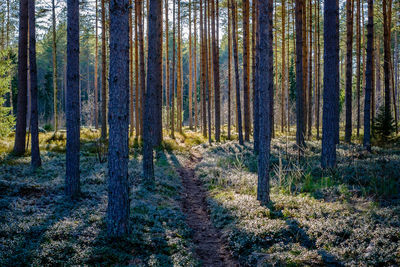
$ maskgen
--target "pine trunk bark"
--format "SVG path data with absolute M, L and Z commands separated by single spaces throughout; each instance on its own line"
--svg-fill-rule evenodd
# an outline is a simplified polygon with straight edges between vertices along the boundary
M 54 131 L 57 132 L 58 128 L 58 104 L 57 106 L 58 100 L 58 85 L 57 81 L 58 77 L 57 66 L 57 53 L 56 32 L 56 26 L 55 5 L 55 0 L 52 0 L 52 48 L 53 70 L 53 97 L 54 119 Z
M 368 13 L 367 36 L 367 51 L 366 74 L 365 100 L 364 111 L 364 135 L 363 144 L 367 151 L 371 151 L 371 93 L 373 89 L 373 54 L 374 32 L 374 19 L 373 0 L 368 0 Z
M 352 65 L 353 57 L 352 53 L 353 47 L 353 10 L 354 0 L 346 0 L 346 9 L 347 31 L 347 39 L 346 43 L 347 47 L 346 56 L 346 81 L 345 98 L 346 114 L 345 118 L 346 122 L 345 127 L 345 142 L 349 143 L 351 142 L 352 128 L 352 78 L 353 74 L 352 71 L 353 67 Z
M 339 116 L 337 105 L 338 105 L 337 97 L 339 89 L 339 1 L 328 1 L 324 3 L 324 81 L 323 104 L 323 118 L 322 141 L 322 145 L 321 164 L 322 168 L 334 168 L 336 165 L 336 138 L 338 123 L 337 117 Z
M 19 9 L 19 29 L 18 52 L 18 84 L 17 107 L 16 130 L 15 136 L 14 151 L 13 149 L 14 154 L 18 156 L 22 156 L 25 152 L 26 129 L 27 123 L 27 98 L 28 82 L 27 77 L 28 73 L 28 60 L 27 56 L 28 42 L 28 0 L 20 0 Z
M 102 63 L 102 83 L 101 87 L 102 93 L 101 97 L 102 103 L 101 118 L 102 122 L 101 129 L 101 139 L 106 140 L 107 138 L 107 70 L 106 63 L 107 59 L 106 38 L 106 33 L 107 29 L 106 22 L 106 13 L 105 0 L 101 0 L 101 9 L 102 9 L 101 13 L 102 35 L 102 59 L 101 57 Z
M 68 198 L 77 198 L 80 193 L 80 173 L 79 169 L 80 153 L 80 117 L 79 70 L 79 53 L 80 49 L 79 44 L 79 0 L 67 0 L 67 57 L 67 97 L 66 114 L 67 132 L 66 155 L 66 162 L 65 193 Z
M 249 83 L 250 67 L 250 41 L 249 18 L 249 0 L 243 0 L 243 87 L 244 93 L 243 91 L 244 97 L 244 121 L 245 141 L 249 141 L 250 137 L 251 128 L 250 111 L 250 87 Z

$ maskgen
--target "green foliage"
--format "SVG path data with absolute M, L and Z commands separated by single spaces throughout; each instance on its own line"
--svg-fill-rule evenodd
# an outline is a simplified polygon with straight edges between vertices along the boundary
M 385 110 L 384 106 L 381 106 L 378 111 L 377 116 L 374 121 L 372 128 L 373 132 L 373 136 L 379 141 L 377 142 L 385 142 L 389 141 L 390 137 L 394 134 L 395 130 L 395 124 L 394 119 L 391 113 L 392 112 L 385 112 Z
M 10 133 L 15 125 L 15 119 L 11 112 L 11 108 L 5 107 L 6 97 L 10 90 L 11 74 L 11 69 L 10 65 L 11 61 L 8 58 L 8 51 L 0 51 L 0 109 L 0 137 L 4 137 Z

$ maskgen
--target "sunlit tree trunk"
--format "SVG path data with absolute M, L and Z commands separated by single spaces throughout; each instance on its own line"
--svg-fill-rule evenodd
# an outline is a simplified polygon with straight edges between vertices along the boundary
M 308 98 L 307 105 L 308 110 L 307 113 L 308 113 L 307 118 L 307 133 L 308 139 L 311 139 L 312 131 L 312 79 L 313 75 L 312 74 L 313 71 L 312 66 L 313 59 L 312 46 L 313 42 L 312 21 L 312 0 L 309 0 L 308 27 L 308 44 L 309 42 L 308 49 L 308 87 L 307 94 L 308 92 L 307 100 Z
M 286 11 L 285 0 L 282 0 L 281 9 L 282 24 L 281 28 L 282 36 L 282 45 L 281 58 L 282 62 L 281 79 L 281 132 L 284 132 L 285 122 L 286 121 L 285 114 L 285 107 L 286 83 L 285 85 L 286 79 L 286 65 L 285 67 L 286 59 L 286 32 L 285 28 L 286 24 L 285 20 L 286 18 Z
M 190 0 L 189 1 L 189 127 L 192 131 L 193 127 L 193 63 L 192 58 L 193 54 L 192 47 L 192 13 L 191 15 L 192 8 L 192 4 Z
M 360 17 L 361 11 L 361 0 L 356 0 L 357 2 L 356 24 L 356 45 L 357 53 L 356 51 L 357 57 L 356 68 L 356 78 L 357 104 L 357 137 L 359 137 L 360 127 L 360 110 L 361 82 L 361 24 L 360 20 L 361 16 Z
M 231 138 L 231 105 L 232 85 L 232 30 L 231 15 L 230 0 L 228 0 L 227 6 L 228 20 L 228 117 L 227 121 L 228 125 L 228 130 L 227 137 L 229 141 Z
M 258 154 L 259 150 L 259 99 L 258 80 L 258 76 L 257 78 L 258 72 L 257 64 L 258 59 L 257 54 L 258 48 L 257 50 L 259 34 L 258 23 L 258 18 L 257 1 L 253 1 L 252 8 L 252 73 L 253 95 L 253 129 L 254 149 L 254 153 Z
M 169 128 L 170 108 L 170 83 L 169 70 L 170 66 L 169 57 L 169 36 L 168 11 L 168 0 L 165 0 L 164 6 L 165 10 L 164 12 L 165 14 L 165 66 L 165 87 L 164 89 L 166 93 L 166 126 L 167 130 Z
M 243 140 L 242 125 L 241 104 L 240 97 L 240 90 L 239 69 L 238 48 L 237 27 L 237 6 L 235 2 L 235 0 L 231 0 L 232 16 L 232 27 L 233 49 L 234 57 L 235 75 L 236 97 L 237 119 L 238 130 L 239 138 L 239 142 L 242 146 L 244 144 Z
M 94 117 L 95 129 L 98 129 L 98 0 L 95 0 L 95 51 L 94 80 Z
M 130 99 L 129 106 L 130 128 L 130 137 L 132 137 L 134 132 L 134 57 L 133 36 L 133 20 L 132 9 L 129 9 L 129 81 Z M 132 8 L 133 4 L 133 1 L 129 0 L 129 4 Z
M 219 46 L 218 37 L 216 33 L 218 29 L 216 27 L 216 13 L 218 13 L 218 0 L 217 0 L 217 4 L 216 8 L 214 0 L 211 0 L 212 26 L 211 24 L 212 32 L 212 43 L 213 65 L 214 88 L 215 122 L 215 138 L 218 143 L 220 140 L 221 128 L 220 130 L 221 124 L 221 113 L 220 92 L 219 68 Z
M 175 87 L 176 79 L 175 75 L 176 57 L 176 32 L 175 28 L 176 28 L 175 8 L 176 4 L 175 1 L 177 0 L 173 0 L 173 45 L 172 50 L 173 48 L 173 53 L 172 58 L 173 56 L 172 62 L 171 85 L 170 89 L 171 91 L 171 114 L 170 118 L 171 128 L 171 138 L 175 138 Z
M 199 120 L 198 115 L 199 117 L 198 104 L 198 99 L 197 94 L 198 96 L 197 83 L 197 12 L 196 8 L 193 9 L 194 15 L 194 45 L 193 54 L 194 74 L 194 89 L 193 87 L 194 93 L 194 105 L 195 125 L 195 130 L 196 132 L 199 125 Z
M 201 100 L 202 128 L 203 136 L 206 137 L 207 135 L 207 127 L 206 104 L 206 70 L 207 72 L 206 63 L 207 65 L 206 48 L 207 44 L 206 43 L 206 16 L 205 7 L 206 5 L 204 1 L 204 16 L 203 15 L 203 1 L 201 0 L 200 1 L 200 24 L 201 46 L 201 81 Z
M 177 127 L 179 132 L 182 133 L 182 61 L 181 44 L 182 40 L 181 35 L 181 13 L 180 9 L 181 5 L 181 2 L 182 1 L 178 0 L 177 5 L 177 28 L 178 32 L 177 45 Z
M 144 39 L 143 10 L 144 7 L 143 0 L 137 0 L 139 5 L 138 12 L 138 27 L 139 33 L 138 31 L 139 45 L 139 57 L 140 79 L 140 111 L 140 134 L 142 137 L 143 133 L 143 116 L 144 112 L 145 94 L 145 88 L 146 84 L 145 80 L 146 76 L 145 67 L 145 60 Z

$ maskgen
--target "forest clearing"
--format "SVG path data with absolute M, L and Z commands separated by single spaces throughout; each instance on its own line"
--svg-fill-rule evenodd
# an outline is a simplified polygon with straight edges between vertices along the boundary
M 400 1 L 383 0 L 100 0 L 3 0 L 0 4 L 0 266 L 348 266 L 400 266 L 400 201 L 399 66 Z

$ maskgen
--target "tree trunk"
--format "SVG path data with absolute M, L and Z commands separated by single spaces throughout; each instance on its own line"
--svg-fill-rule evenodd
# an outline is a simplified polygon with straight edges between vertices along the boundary
M 195 125 L 195 131 L 197 131 L 198 126 L 199 122 L 198 115 L 198 109 L 197 92 L 198 94 L 197 87 L 197 25 L 197 12 L 195 7 L 194 10 L 194 47 L 193 51 L 194 77 L 194 89 L 193 87 L 194 93 L 194 105 Z
M 165 46 L 165 87 L 164 89 L 166 93 L 166 129 L 170 128 L 169 127 L 170 109 L 170 87 L 169 66 L 170 65 L 169 58 L 169 39 L 168 8 L 168 0 L 165 0 L 164 6 L 165 10 L 165 41 L 166 39 Z
M 58 128 L 58 109 L 57 105 L 58 93 L 58 89 L 57 80 L 58 76 L 57 69 L 57 54 L 56 33 L 56 27 L 55 6 L 55 0 L 52 0 L 52 49 L 53 69 L 53 98 L 54 118 L 54 131 L 57 132 Z
M 271 116 L 270 111 L 271 99 L 271 95 L 270 91 L 273 90 L 273 51 L 272 47 L 273 35 L 273 25 L 272 21 L 273 7 L 273 0 L 258 0 L 259 16 L 258 22 L 260 31 L 259 34 L 259 47 L 258 51 L 259 63 L 259 67 L 260 75 L 257 75 L 259 80 L 257 84 L 260 98 L 259 104 L 260 114 L 260 119 L 259 124 L 260 128 L 259 145 L 260 150 L 258 160 L 258 179 L 257 198 L 263 206 L 270 202 L 269 190 L 270 192 L 269 177 L 270 164 L 269 160 L 270 154 L 271 130 Z
M 16 127 L 15 139 L 14 148 L 14 154 L 21 157 L 25 152 L 26 129 L 27 109 L 27 86 L 28 88 L 27 80 L 28 62 L 27 62 L 28 30 L 28 0 L 20 0 L 19 13 L 19 29 L 18 52 L 18 91 Z
M 353 57 L 352 53 L 353 47 L 353 10 L 354 0 L 346 0 L 346 9 L 347 31 L 347 39 L 346 43 L 347 47 L 346 58 L 346 85 L 345 94 L 346 114 L 345 137 L 345 142 L 349 143 L 351 142 L 352 128 L 352 77 L 353 75 L 352 70 L 353 66 L 352 65 Z
M 170 115 L 171 123 L 171 138 L 175 139 L 175 84 L 176 80 L 175 75 L 176 55 L 176 44 L 175 21 L 176 21 L 175 16 L 175 8 L 176 4 L 175 1 L 177 0 L 173 0 L 173 51 L 173 60 L 172 67 L 171 80 L 172 84 L 171 89 L 171 117 Z
M 296 119 L 297 123 L 296 136 L 296 143 L 301 152 L 305 145 L 304 136 L 305 129 L 304 112 L 305 114 L 304 105 L 304 91 L 303 56 L 303 40 L 304 42 L 303 33 L 303 20 L 304 4 L 304 0 L 296 0 L 296 11 L 295 15 L 296 25 L 296 90 L 297 94 L 296 99 Z
M 359 137 L 360 127 L 360 109 L 361 79 L 361 24 L 360 20 L 361 16 L 360 17 L 361 11 L 361 0 L 356 0 L 357 2 L 356 24 L 356 38 L 357 60 L 356 64 L 357 68 L 356 73 L 357 79 L 356 83 L 357 97 L 357 137 Z
M 189 1 L 189 56 L 188 54 L 189 60 L 189 127 L 191 131 L 193 128 L 193 66 L 192 57 L 193 53 L 192 48 L 192 20 L 191 22 L 192 17 L 191 13 L 192 9 L 192 4 L 190 0 Z
M 208 14 L 205 27 L 207 30 L 207 38 L 208 46 L 206 47 L 207 63 L 206 68 L 208 69 L 206 70 L 207 76 L 207 103 L 208 131 L 208 137 L 209 143 L 211 146 L 212 141 L 211 132 L 212 122 L 211 110 L 212 112 L 212 72 L 212 57 L 211 53 L 212 49 L 211 44 L 211 25 L 210 21 L 211 17 L 210 12 L 211 14 L 210 0 L 207 3 L 207 10 Z
M 253 129 L 254 149 L 254 153 L 257 154 L 259 153 L 259 135 L 260 137 L 259 131 L 260 127 L 259 122 L 259 101 L 258 74 L 259 68 L 257 68 L 258 64 L 259 64 L 258 59 L 259 61 L 258 55 L 259 33 L 258 16 L 259 14 L 257 8 L 257 1 L 253 1 L 252 12 L 252 18 L 253 22 L 252 29 L 252 39 L 253 45 L 252 43 L 253 49 L 252 47 L 253 55 L 252 60 L 253 90 Z
M 109 177 L 108 182 L 107 234 L 111 237 L 121 237 L 129 234 L 129 215 L 130 211 L 129 198 L 129 181 L 128 172 L 129 150 L 128 144 L 129 140 L 129 53 L 129 12 L 130 12 L 128 0 L 110 0 L 110 65 L 109 116 L 109 131 L 108 172 Z
M 143 134 L 143 120 L 145 97 L 145 91 L 146 85 L 145 80 L 146 76 L 145 69 L 145 59 L 144 40 L 143 9 L 144 5 L 143 4 L 143 0 L 138 0 L 138 30 L 139 30 L 138 34 L 139 40 L 139 58 L 140 64 L 139 62 L 140 70 L 140 124 L 140 136 L 144 135 Z
M 94 115 L 95 129 L 98 129 L 98 0 L 95 0 L 95 56 L 94 75 Z
M 107 69 L 106 62 L 107 58 L 106 39 L 106 13 L 105 0 L 101 0 L 101 5 L 102 11 L 101 16 L 102 16 L 101 20 L 102 26 L 102 77 L 102 83 L 101 87 L 102 91 L 102 95 L 101 99 L 102 101 L 101 120 L 102 118 L 101 127 L 101 139 L 106 140 L 107 138 Z
M 308 24 L 309 29 L 308 34 L 309 34 L 308 38 L 309 42 L 308 51 L 309 51 L 308 66 L 308 87 L 307 94 L 308 92 L 307 100 L 308 98 L 307 105 L 308 103 L 307 109 L 308 107 L 307 124 L 308 128 L 307 129 L 307 135 L 309 140 L 311 139 L 312 133 L 312 70 L 312 64 L 313 60 L 312 49 L 313 36 L 312 27 L 312 0 L 310 0 L 309 3 L 309 20 Z
M 235 0 L 231 0 L 232 16 L 232 27 L 233 49 L 234 56 L 235 74 L 236 95 L 236 99 L 237 117 L 238 124 L 239 144 L 242 145 L 244 144 L 243 140 L 242 125 L 241 104 L 240 97 L 240 90 L 239 69 L 238 48 L 237 28 L 236 23 L 237 25 L 237 6 L 235 2 Z
M 178 24 L 177 28 L 178 32 L 177 49 L 177 102 L 177 127 L 179 132 L 182 133 L 182 65 L 181 44 L 182 40 L 181 35 L 181 11 L 180 13 L 181 0 L 178 0 L 177 5 L 177 24 Z
M 250 88 L 249 84 L 250 64 L 250 47 L 249 12 L 249 0 L 243 0 L 243 73 L 244 107 L 244 120 L 245 140 L 249 142 L 249 138 L 251 130 L 250 109 Z
M 323 120 L 322 141 L 321 168 L 334 168 L 336 165 L 336 133 L 338 118 L 337 97 L 339 89 L 339 1 L 328 1 L 324 3 L 324 81 L 323 104 Z
M 153 155 L 153 135 L 155 135 L 156 123 L 159 123 L 153 118 L 157 117 L 160 112 L 156 105 L 162 91 L 162 3 L 159 1 L 150 1 L 150 8 L 148 16 L 148 43 L 147 86 L 145 101 L 143 138 L 143 174 L 148 183 L 152 183 L 154 178 Z
M 140 9 L 139 10 L 140 6 L 139 7 L 138 1 L 135 0 L 135 53 L 135 121 L 136 129 L 135 138 L 138 139 L 141 131 L 140 125 L 141 127 L 140 120 L 141 116 L 140 103 L 139 86 L 140 88 L 139 73 L 139 47 L 138 26 L 138 20 Z
M 213 68 L 214 86 L 215 120 L 215 136 L 216 142 L 220 142 L 221 126 L 221 115 L 220 90 L 219 69 L 219 42 L 216 35 L 217 28 L 216 27 L 216 11 L 218 14 L 218 0 L 217 0 L 217 4 L 216 8 L 214 0 L 211 0 L 212 4 L 211 3 L 212 15 L 212 37 L 213 59 Z
M 364 117 L 364 135 L 363 144 L 365 148 L 369 151 L 371 151 L 371 92 L 373 89 L 373 54 L 374 32 L 374 19 L 373 0 L 368 0 L 368 13 L 367 36 L 367 51 L 366 74 L 366 81 L 365 94 Z
M 392 0 L 382 0 L 383 10 L 383 15 L 384 23 L 383 21 L 384 35 L 384 74 L 385 94 L 384 101 L 385 117 L 387 118 L 391 115 L 390 84 L 390 72 L 391 50 L 391 26 L 390 19 L 391 13 L 390 15 Z
M 203 136 L 206 137 L 207 135 L 207 127 L 206 104 L 206 74 L 207 70 L 206 66 L 207 62 L 206 51 L 206 17 L 205 7 L 204 9 L 204 17 L 203 14 L 203 4 L 202 0 L 200 0 L 200 24 L 201 46 L 201 90 L 202 116 L 202 128 Z M 204 2 L 204 8 L 206 5 Z
M 317 58 L 318 56 L 317 63 L 318 70 L 317 74 L 319 76 L 315 79 L 317 79 L 317 93 L 316 114 L 316 120 L 317 138 L 319 141 L 320 137 L 320 109 L 321 89 L 321 59 L 320 30 L 320 3 L 321 2 L 317 1 L 318 8 L 317 9 L 318 14 L 317 15 L 317 24 L 318 22 L 317 29 Z
M 68 198 L 76 198 L 80 193 L 80 173 L 79 169 L 80 151 L 80 114 L 79 73 L 79 1 L 77 0 L 68 0 L 67 3 L 67 82 L 67 95 L 66 116 L 67 132 L 66 155 L 66 178 L 65 193 Z
M 31 121 L 30 119 L 31 127 L 31 165 L 34 170 L 41 166 L 41 160 L 39 148 L 39 140 L 38 117 L 38 91 L 37 74 L 36 51 L 36 37 L 35 14 L 35 0 L 29 0 L 28 8 L 29 28 L 29 47 L 30 77 L 31 103 Z
M 130 129 L 130 137 L 132 137 L 134 132 L 134 57 L 133 36 L 133 18 L 132 9 L 129 9 L 129 93 L 130 99 L 129 103 L 129 107 Z M 133 1 L 129 0 L 129 4 L 132 8 L 133 5 Z
M 285 114 L 285 99 L 286 91 L 285 93 L 286 87 L 286 83 L 285 85 L 286 79 L 286 67 L 285 65 L 286 61 L 285 56 L 286 58 L 286 43 L 285 45 L 286 39 L 286 32 L 285 28 L 286 24 L 285 20 L 286 14 L 285 0 L 282 0 L 281 10 L 282 24 L 282 30 L 281 28 L 282 34 L 282 53 L 281 51 L 282 68 L 281 73 L 282 71 L 281 78 L 281 130 L 282 134 L 284 132 L 285 122 L 286 121 Z

